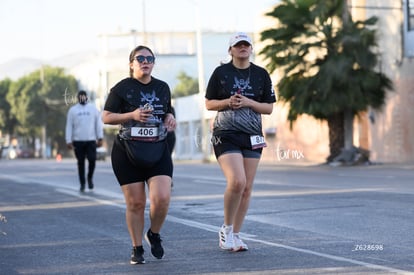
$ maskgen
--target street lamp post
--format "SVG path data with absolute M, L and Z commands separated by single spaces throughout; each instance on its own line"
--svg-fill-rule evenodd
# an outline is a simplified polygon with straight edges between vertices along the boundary
M 209 143 L 208 138 L 208 129 L 206 121 L 204 102 L 205 85 L 204 76 L 204 63 L 203 58 L 202 37 L 201 22 L 200 9 L 200 5 L 199 1 L 194 1 L 195 6 L 196 10 L 195 15 L 196 13 L 196 34 L 197 60 L 198 76 L 199 96 L 200 110 L 201 114 L 200 119 L 201 123 L 200 124 L 202 134 L 201 141 L 202 151 L 203 157 L 203 161 L 209 161 L 209 152 L 208 147 Z

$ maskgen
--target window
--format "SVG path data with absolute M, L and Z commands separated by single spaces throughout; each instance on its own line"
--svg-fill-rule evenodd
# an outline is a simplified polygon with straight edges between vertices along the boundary
M 404 56 L 406 57 L 410 57 L 410 58 L 414 57 L 414 0 L 403 0 L 405 1 L 403 6 L 404 12 L 404 22 L 403 35 L 404 33 L 403 41 L 404 49 L 403 47 Z
M 414 31 L 414 0 L 407 0 L 407 23 L 408 31 Z

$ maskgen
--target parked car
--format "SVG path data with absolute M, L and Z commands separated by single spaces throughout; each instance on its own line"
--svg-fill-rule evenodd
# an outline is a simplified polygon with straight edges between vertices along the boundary
M 16 159 L 18 157 L 20 149 L 16 146 L 3 146 L 1 149 L 1 158 L 4 159 Z
M 27 148 L 21 148 L 21 149 L 18 155 L 18 158 L 33 158 L 35 157 L 35 153 L 33 149 Z

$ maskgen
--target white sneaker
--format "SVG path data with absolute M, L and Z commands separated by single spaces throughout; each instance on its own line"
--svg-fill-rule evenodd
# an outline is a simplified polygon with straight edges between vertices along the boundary
M 227 227 L 223 225 L 220 230 L 219 233 L 219 247 L 224 250 L 233 250 L 234 246 L 233 228 L 234 227 L 230 226 Z
M 246 251 L 248 250 L 248 246 L 244 243 L 242 239 L 240 239 L 239 234 L 233 234 L 234 241 L 234 245 L 233 250 L 234 252 L 241 251 Z

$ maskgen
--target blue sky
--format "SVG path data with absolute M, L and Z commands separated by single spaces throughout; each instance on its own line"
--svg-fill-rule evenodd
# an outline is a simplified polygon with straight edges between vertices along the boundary
M 98 35 L 104 33 L 125 32 L 135 28 L 139 32 L 144 26 L 147 31 L 194 31 L 197 20 L 197 4 L 200 12 L 200 24 L 203 30 L 226 31 L 257 31 L 262 26 L 263 14 L 274 6 L 279 0 L 136 0 L 120 0 L 116 1 L 88 0 L 0 0 L 0 35 L 1 39 L 0 54 L 0 64 L 19 57 L 30 57 L 43 60 L 51 59 L 74 52 L 85 50 L 99 50 L 99 44 Z

